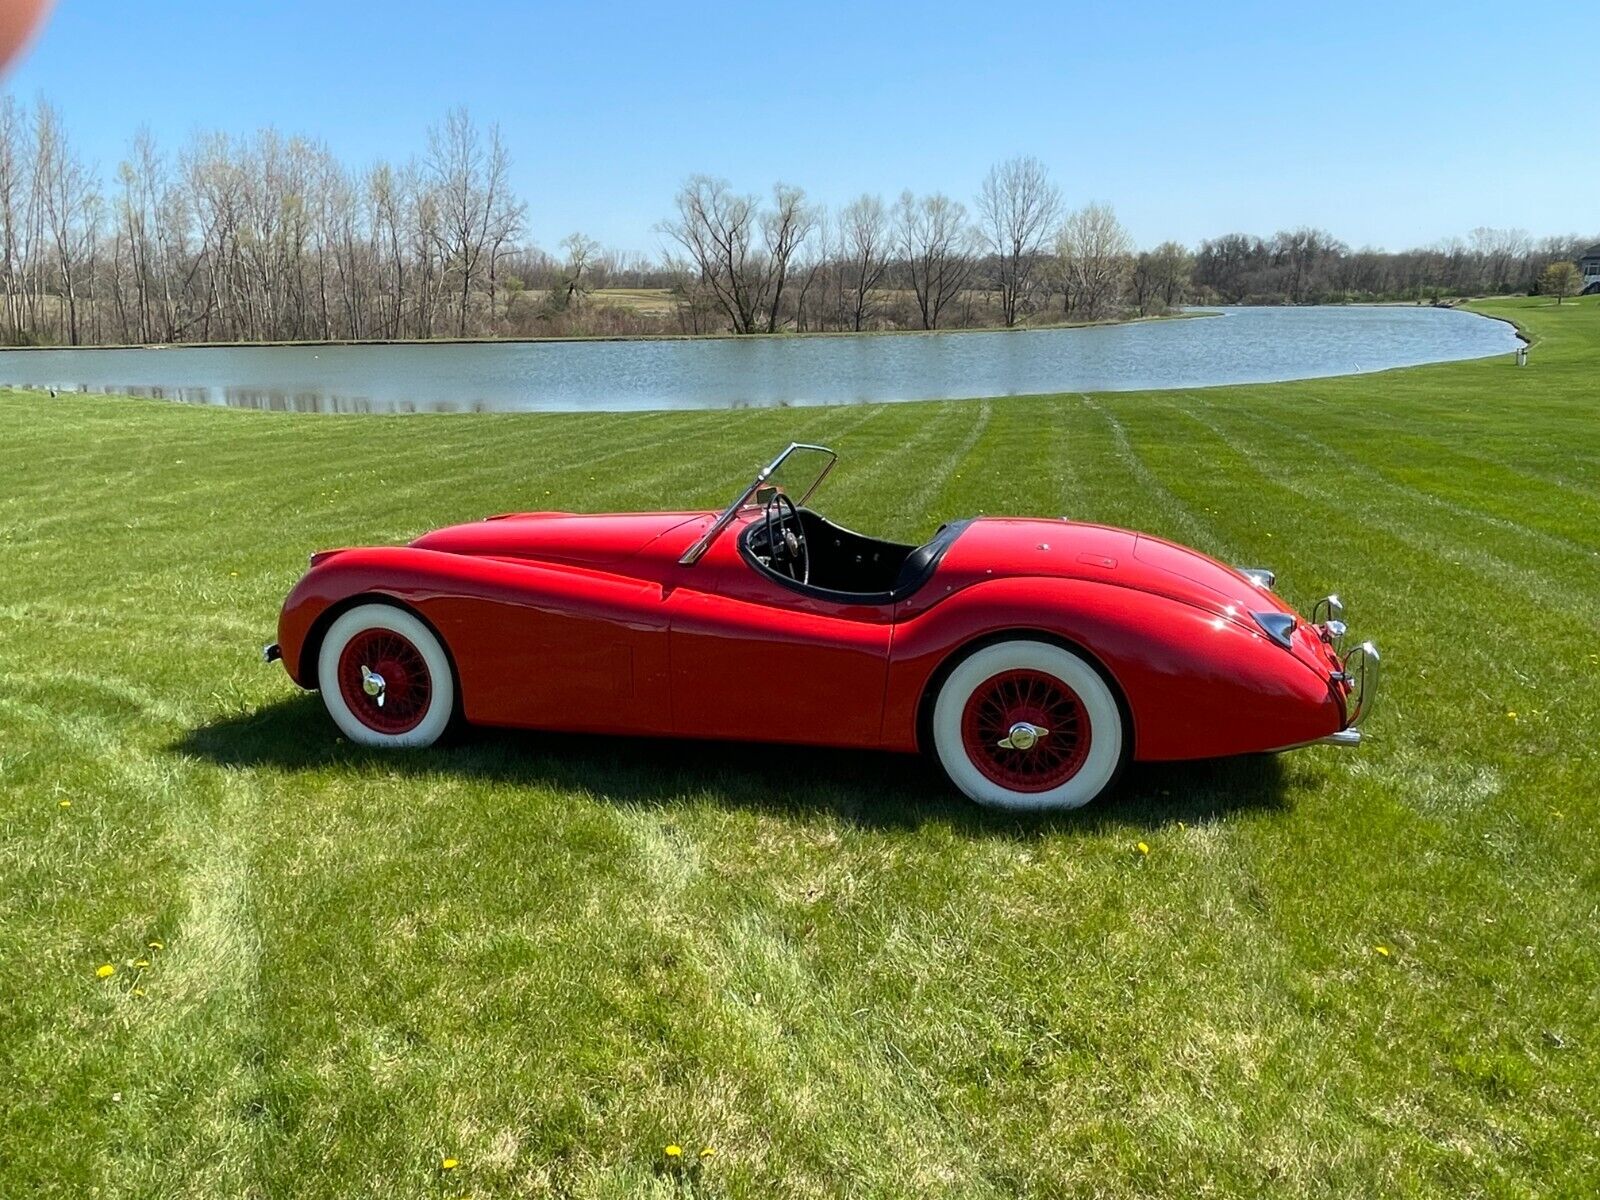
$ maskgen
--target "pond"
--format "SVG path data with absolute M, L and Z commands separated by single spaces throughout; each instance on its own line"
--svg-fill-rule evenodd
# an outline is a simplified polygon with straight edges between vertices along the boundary
M 1513 352 L 1521 344 L 1510 324 L 1462 311 L 1413 305 L 1219 309 L 1219 315 L 1074 329 L 717 339 L 17 350 L 0 351 L 0 384 L 161 397 L 192 403 L 313 412 L 635 410 L 828 404 L 1066 392 L 1166 389 L 1331 376 Z

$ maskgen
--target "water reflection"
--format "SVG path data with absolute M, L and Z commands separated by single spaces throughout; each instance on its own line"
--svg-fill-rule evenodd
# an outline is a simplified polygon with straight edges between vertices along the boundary
M 1520 343 L 1509 324 L 1462 311 L 1402 306 L 1221 309 L 1223 316 L 1068 330 L 686 340 L 255 347 L 187 347 L 121 350 L 0 350 L 0 383 L 114 393 L 277 412 L 369 413 L 614 410 L 769 407 L 1059 392 L 1178 388 L 1329 376 L 1513 352 Z

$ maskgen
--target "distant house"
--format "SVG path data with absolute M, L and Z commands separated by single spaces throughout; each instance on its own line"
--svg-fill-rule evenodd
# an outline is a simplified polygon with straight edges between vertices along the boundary
M 1581 277 L 1580 293 L 1587 294 L 1600 290 L 1600 242 L 1583 251 L 1579 258 L 1578 265 Z

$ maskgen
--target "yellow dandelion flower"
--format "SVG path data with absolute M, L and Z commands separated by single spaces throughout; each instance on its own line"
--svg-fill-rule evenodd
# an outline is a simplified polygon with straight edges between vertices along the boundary
M 709 1159 L 715 1155 L 715 1148 L 707 1146 L 700 1149 L 699 1156 L 702 1159 Z
M 1507 718 L 1515 722 L 1518 718 L 1518 715 L 1516 711 L 1508 710 L 1506 714 Z
M 145 995 L 145 989 L 136 987 L 132 989 L 132 995 L 141 997 Z
M 460 1165 L 457 1159 L 448 1157 L 441 1160 L 440 1167 L 443 1170 L 454 1170 Z
M 677 1159 L 682 1157 L 682 1149 L 679 1145 L 673 1144 L 669 1144 L 664 1149 L 665 1156 L 671 1159 Z
M 1391 952 L 1387 946 L 1379 945 L 1374 947 L 1375 952 L 1381 956 L 1386 957 L 1391 957 Z
M 146 968 L 150 966 L 150 963 L 148 959 L 139 959 L 134 962 L 134 968 Z
M 160 950 L 164 948 L 164 944 L 158 940 L 153 940 L 147 943 L 147 947 L 152 950 Z
M 1136 849 L 1141 856 L 1149 855 L 1150 849 L 1147 843 L 1141 841 L 1137 843 Z
M 59 802 L 59 807 L 64 809 L 69 808 L 73 805 L 71 799 L 64 799 Z
M 97 968 L 96 974 L 98 978 L 105 979 L 114 975 L 117 969 L 113 964 L 107 963 Z

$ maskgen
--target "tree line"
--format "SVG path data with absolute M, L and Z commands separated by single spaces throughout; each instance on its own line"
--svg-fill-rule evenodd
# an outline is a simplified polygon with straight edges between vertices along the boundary
M 1068 205 L 1043 162 L 1024 156 L 994 165 L 969 203 L 942 193 L 862 196 L 832 209 L 783 182 L 758 196 L 709 175 L 690 176 L 659 226 L 660 257 L 618 255 L 578 232 L 545 251 L 531 240 L 527 206 L 510 188 L 510 156 L 496 126 L 481 127 L 459 109 L 428 130 L 417 157 L 352 169 L 315 140 L 264 130 L 248 137 L 201 133 L 167 154 L 147 131 L 136 134 L 110 182 L 82 160 L 53 105 L 0 96 L 0 340 L 13 345 L 382 339 L 599 333 L 735 333 L 1011 326 L 1160 314 L 1187 303 L 1300 303 L 1364 299 L 1434 300 L 1467 294 L 1535 290 L 1586 243 L 1575 236 L 1534 241 L 1522 231 L 1481 229 L 1430 248 L 1397 253 L 1350 248 L 1323 230 L 1299 229 L 1264 237 L 1232 233 L 1189 248 L 1172 241 L 1138 250 L 1108 204 Z

